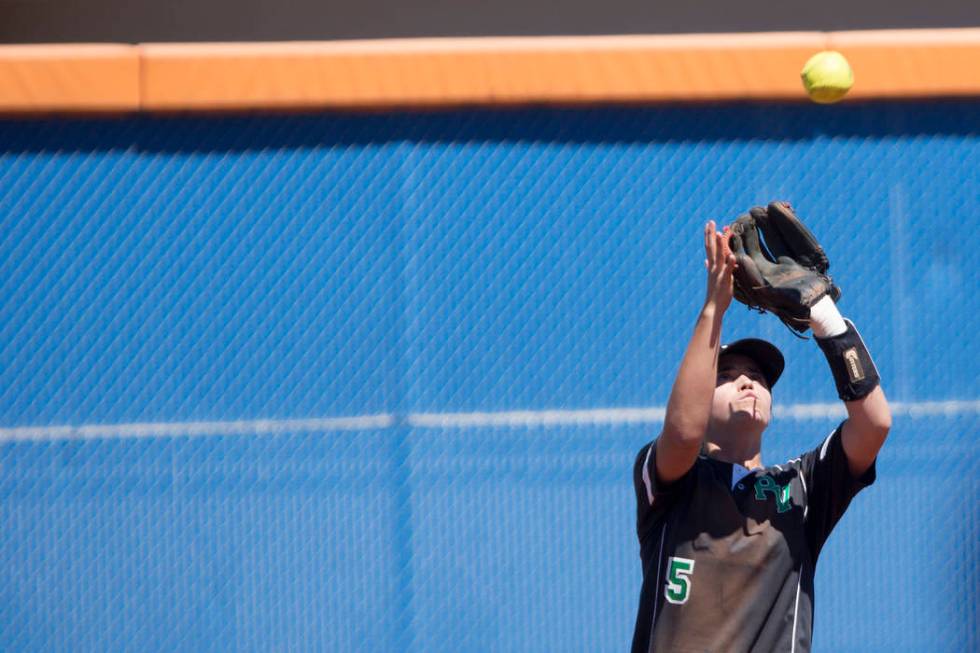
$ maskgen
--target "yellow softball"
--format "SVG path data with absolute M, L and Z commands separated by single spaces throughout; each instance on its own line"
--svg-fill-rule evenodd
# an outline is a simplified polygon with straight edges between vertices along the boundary
M 802 81 L 807 93 L 812 100 L 818 103 L 827 104 L 836 102 L 843 98 L 853 85 L 854 81 L 853 71 L 846 58 L 839 52 L 831 50 L 826 50 L 813 55 L 805 64 L 801 72 Z

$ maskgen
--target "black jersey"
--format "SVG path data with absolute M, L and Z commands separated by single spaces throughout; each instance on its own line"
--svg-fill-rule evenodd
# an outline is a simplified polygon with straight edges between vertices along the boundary
M 670 485 L 656 483 L 654 442 L 640 449 L 634 469 L 643 582 L 632 648 L 633 653 L 771 651 L 802 653 L 810 650 L 813 618 L 813 585 L 815 566 L 821 547 L 857 491 L 875 481 L 874 464 L 858 479 L 849 470 L 838 427 L 820 446 L 787 463 L 753 470 L 700 455 L 687 474 Z

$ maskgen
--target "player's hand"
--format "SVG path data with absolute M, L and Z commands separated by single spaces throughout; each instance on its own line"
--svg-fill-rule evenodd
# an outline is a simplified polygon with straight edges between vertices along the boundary
M 706 255 L 705 264 L 708 273 L 705 306 L 714 308 L 719 314 L 724 313 L 730 304 L 733 296 L 733 272 L 736 267 L 736 258 L 729 246 L 730 231 L 726 225 L 721 233 L 716 230 L 716 225 L 714 221 L 709 221 L 704 227 L 704 242 Z
M 731 246 L 737 263 L 734 273 L 734 299 L 762 312 L 771 312 L 793 330 L 804 334 L 810 327 L 810 309 L 826 295 L 836 302 L 841 291 L 826 273 L 830 265 L 826 254 L 815 237 L 786 202 L 772 202 L 766 207 L 753 207 L 749 212 L 738 217 L 731 228 Z

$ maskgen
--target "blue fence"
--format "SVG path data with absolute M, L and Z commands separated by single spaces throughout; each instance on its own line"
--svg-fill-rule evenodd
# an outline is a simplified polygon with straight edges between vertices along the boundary
M 1 650 L 623 651 L 630 643 L 640 580 L 631 479 L 632 456 L 659 431 L 658 419 L 704 292 L 701 227 L 707 218 L 727 221 L 754 204 L 789 198 L 829 251 L 844 313 L 857 323 L 874 354 L 897 415 L 875 486 L 858 497 L 825 549 L 817 578 L 815 651 L 978 650 L 980 447 L 980 274 L 973 258 L 980 221 L 980 102 L 954 101 L 832 106 L 763 105 L 453 112 L 408 114 L 0 121 L 0 646 Z M 815 345 L 795 339 L 776 319 L 732 306 L 725 335 L 772 339 L 789 358 L 763 457 L 774 463 L 816 445 L 839 420 L 833 382 Z

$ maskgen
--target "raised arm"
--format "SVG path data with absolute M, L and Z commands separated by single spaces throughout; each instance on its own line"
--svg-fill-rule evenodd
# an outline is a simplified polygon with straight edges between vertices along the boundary
M 849 416 L 842 426 L 841 440 L 851 473 L 855 478 L 865 473 L 873 463 L 889 432 L 891 425 L 891 415 L 887 400 L 880 386 L 879 375 L 868 350 L 852 322 L 843 319 L 830 297 L 824 297 L 811 308 L 811 325 L 818 344 L 826 356 L 836 383 L 839 396 L 845 404 Z
M 731 302 L 733 289 L 732 273 L 735 266 L 735 258 L 729 249 L 727 227 L 724 233 L 717 232 L 715 222 L 711 221 L 704 228 L 705 263 L 708 273 L 706 298 L 695 325 L 693 334 L 684 355 L 667 404 L 664 427 L 656 445 L 656 473 L 660 482 L 669 483 L 682 477 L 693 465 L 700 451 L 709 420 L 717 373 L 717 363 L 721 340 L 722 318 Z
M 814 235 L 805 227 L 788 202 L 772 202 L 766 207 L 753 207 L 748 214 L 739 217 L 734 226 L 733 248 L 738 262 L 735 277 L 739 300 L 749 305 L 774 313 L 789 327 L 802 333 L 811 329 L 830 366 L 839 396 L 845 403 L 849 416 L 842 429 L 842 444 L 852 476 L 860 476 L 871 466 L 890 429 L 891 419 L 889 408 L 879 384 L 879 376 L 868 350 L 853 324 L 842 317 L 835 304 L 841 292 L 826 274 L 830 264 L 827 256 Z M 759 230 L 764 234 L 765 248 L 760 245 Z
M 849 467 L 853 476 L 857 477 L 863 474 L 873 463 L 889 432 L 891 425 L 891 415 L 887 400 L 879 385 L 867 397 L 845 403 L 849 417 L 843 425 L 841 435 L 843 448 L 847 456 Z

